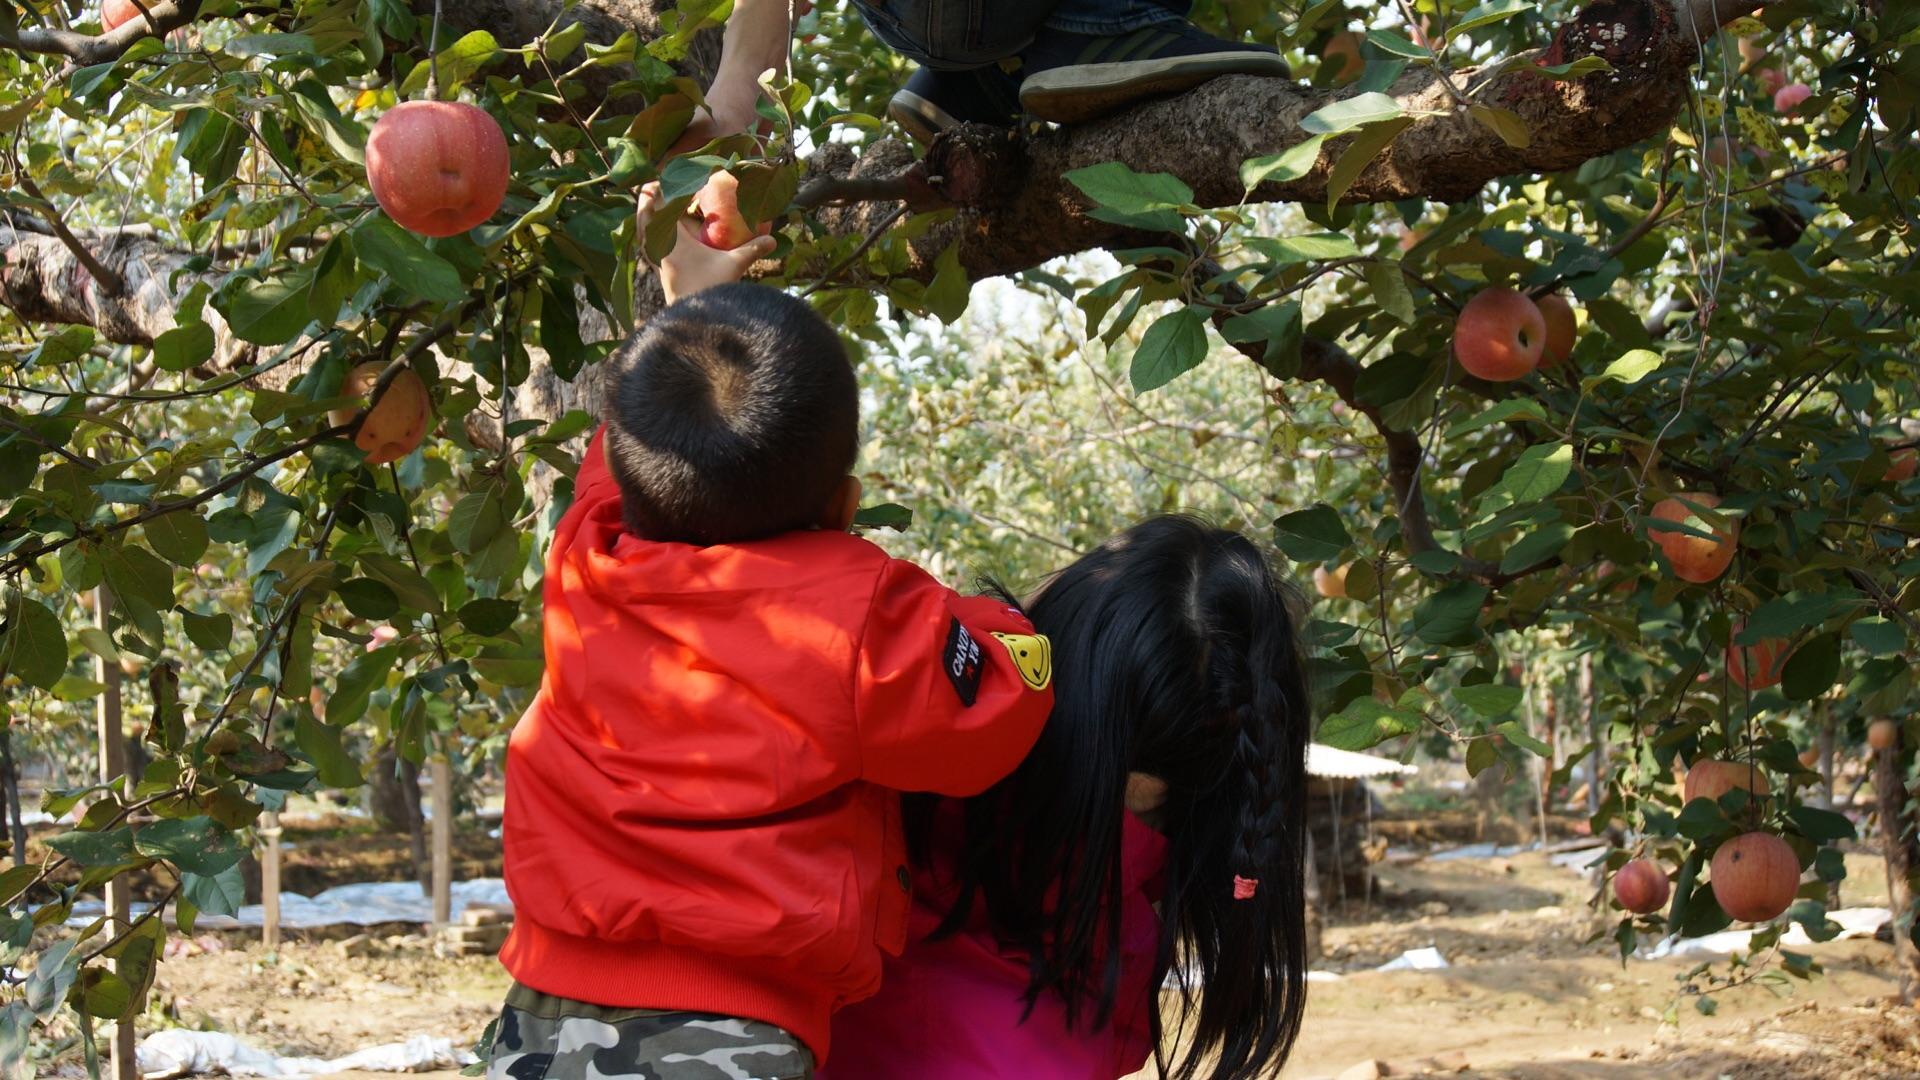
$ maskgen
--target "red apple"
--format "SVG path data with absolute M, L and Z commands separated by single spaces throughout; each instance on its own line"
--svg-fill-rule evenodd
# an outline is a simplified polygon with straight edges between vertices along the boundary
M 399 636 L 398 630 L 391 625 L 383 624 L 372 628 L 370 640 L 365 644 L 365 651 L 372 652 L 396 640 Z
M 1737 920 L 1754 923 L 1768 922 L 1782 914 L 1792 903 L 1798 889 L 1801 872 L 1797 857 L 1790 846 L 1780 838 L 1767 833 L 1753 832 L 1738 836 L 1721 845 L 1711 861 L 1711 886 L 1716 900 L 1726 914 Z
M 1710 583 L 1726 571 L 1737 551 L 1738 525 L 1730 520 L 1723 530 L 1710 526 L 1695 515 L 1688 502 L 1710 510 L 1720 505 L 1720 497 L 1709 493 L 1681 493 L 1680 497 L 1664 498 L 1653 509 L 1652 518 L 1675 523 L 1687 523 L 1691 518 L 1691 527 L 1713 532 L 1714 538 L 1710 539 L 1676 531 L 1649 530 L 1650 538 L 1666 555 L 1676 577 L 1692 583 Z
M 1671 884 L 1663 871 L 1652 861 L 1642 858 L 1629 861 L 1615 875 L 1613 882 L 1615 896 L 1622 907 L 1637 914 L 1650 914 L 1664 906 L 1670 895 Z
M 111 31 L 133 19 L 142 17 L 139 7 L 131 0 L 104 0 L 101 6 L 101 22 L 104 30 Z
M 1750 691 L 1762 690 L 1779 684 L 1787 656 L 1787 641 L 1770 638 L 1749 646 L 1737 645 L 1732 639 L 1737 637 L 1743 629 L 1744 623 L 1735 623 L 1726 652 L 1726 662 L 1729 675 L 1734 683 Z
M 1566 299 L 1557 294 L 1548 294 L 1539 298 L 1535 302 L 1544 320 L 1546 331 L 1541 366 L 1552 366 L 1566 361 L 1570 356 L 1576 340 L 1577 324 L 1574 311 Z
M 1539 307 L 1522 293 L 1501 286 L 1482 290 L 1469 301 L 1458 317 L 1454 338 L 1454 353 L 1462 368 L 1470 374 L 1489 381 L 1500 382 L 1521 379 L 1539 367 L 1547 335 L 1546 323 Z
M 1899 726 L 1893 719 L 1881 718 L 1873 721 L 1869 726 L 1867 734 L 1868 745 L 1874 750 L 1883 752 L 1892 749 L 1898 741 Z
M 1776 94 L 1787 85 L 1785 76 L 1775 68 L 1767 67 L 1753 70 L 1753 74 L 1756 79 L 1769 94 Z
M 443 237 L 461 234 L 486 221 L 501 206 L 508 184 L 510 163 L 507 142 L 499 124 L 483 110 L 465 103 L 412 100 L 387 111 L 375 125 L 365 148 L 368 181 L 379 204 L 396 223 L 423 236 Z
M 701 239 L 708 247 L 720 250 L 731 250 L 771 231 L 771 223 L 763 223 L 756 227 L 748 223 L 739 208 L 738 195 L 739 181 L 732 173 L 723 170 L 714 173 L 693 200 L 691 210 L 702 217 Z
M 1778 114 L 1790 114 L 1813 95 L 1811 89 L 1801 82 L 1780 87 L 1774 95 L 1774 108 Z
M 1345 598 L 1347 594 L 1345 586 L 1349 565 L 1332 568 L 1322 565 L 1313 571 L 1313 580 L 1317 591 L 1321 596 L 1331 598 Z
M 1758 766 L 1744 762 L 1734 762 L 1708 759 L 1694 762 L 1687 770 L 1683 787 L 1683 804 L 1702 798 L 1715 801 L 1735 788 L 1743 789 L 1756 798 L 1770 794 L 1770 781 Z
M 1890 453 L 1890 464 L 1883 476 L 1884 481 L 1897 484 L 1902 483 L 1911 478 L 1920 470 L 1920 449 L 1910 447 Z

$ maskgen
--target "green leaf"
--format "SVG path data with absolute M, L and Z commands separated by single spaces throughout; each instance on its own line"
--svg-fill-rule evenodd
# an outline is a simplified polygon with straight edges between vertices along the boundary
M 142 527 L 146 541 L 153 551 L 175 565 L 185 567 L 195 567 L 209 545 L 208 531 L 204 520 L 193 509 L 181 509 L 148 521 Z
M 1637 383 L 1660 368 L 1663 359 L 1657 353 L 1643 349 L 1637 349 L 1628 352 L 1611 363 L 1600 373 L 1583 380 L 1583 387 L 1590 389 L 1609 381 L 1619 382 L 1630 386 Z
M 1513 398 L 1494 404 L 1482 412 L 1452 424 L 1445 434 L 1450 439 L 1495 425 L 1518 419 L 1541 421 L 1546 421 L 1546 411 L 1540 403 L 1530 398 Z
M 1814 699 L 1827 691 L 1836 681 L 1840 673 L 1841 651 L 1837 634 L 1827 633 L 1818 636 L 1799 646 L 1785 664 L 1782 671 L 1781 692 L 1791 701 L 1806 701 Z
M 1355 137 L 1336 162 L 1329 176 L 1326 206 L 1329 214 L 1340 199 L 1365 170 L 1414 120 L 1410 117 L 1402 117 L 1367 126 Z
M 364 715 L 371 690 L 383 685 L 399 654 L 398 647 L 388 645 L 378 648 L 355 659 L 344 668 L 337 677 L 335 691 L 326 703 L 326 720 L 328 725 L 338 729 Z
M 1471 641 L 1477 630 L 1478 615 L 1490 592 L 1484 585 L 1464 581 L 1454 583 L 1429 597 L 1416 608 L 1413 618 L 1413 633 L 1422 640 L 1437 645 L 1458 645 Z
M 1404 117 L 1404 109 L 1397 100 L 1383 93 L 1362 94 L 1334 101 L 1301 120 L 1299 126 L 1311 134 L 1332 135 L 1346 132 L 1365 126 Z
M 1553 749 L 1546 743 L 1535 737 L 1516 721 L 1506 721 L 1496 726 L 1494 730 L 1505 737 L 1512 744 L 1543 758 L 1552 758 Z
M 1505 143 L 1514 148 L 1523 149 L 1531 145 L 1531 134 L 1524 120 L 1512 110 L 1501 107 L 1481 105 L 1469 106 L 1469 113 L 1475 121 L 1494 133 Z
M 173 605 L 173 569 L 145 549 L 121 544 L 108 544 L 101 547 L 98 552 L 106 582 L 117 598 L 140 601 L 153 608 L 163 610 Z
M 162 370 L 170 372 L 186 371 L 205 363 L 213 356 L 216 342 L 213 328 L 203 322 L 194 322 L 169 328 L 153 340 L 152 351 L 155 364 Z
M 389 587 L 406 610 L 438 614 L 442 607 L 440 598 L 428 581 L 404 562 L 378 552 L 363 552 L 359 557 L 360 566 L 368 576 Z
M 191 642 L 206 652 L 224 651 L 230 646 L 233 625 L 231 616 L 223 612 L 205 615 L 182 608 L 181 613 L 185 631 Z
M 384 273 L 402 289 L 425 300 L 443 303 L 457 302 L 467 298 L 468 292 L 460 274 L 451 263 L 430 251 L 422 241 L 382 215 L 370 218 L 353 231 L 353 249 L 362 265 L 377 273 Z
M 166 819 L 142 826 L 135 832 L 133 840 L 135 850 L 145 856 L 166 861 L 183 871 L 206 875 L 214 875 L 235 867 L 243 856 L 242 848 L 231 833 L 209 817 L 202 816 L 185 819 Z
M 224 312 L 232 332 L 243 340 L 260 345 L 282 345 L 295 339 L 314 319 L 307 299 L 312 277 L 302 270 L 258 281 L 243 280 L 226 295 Z
M 200 911 L 231 917 L 236 915 L 245 898 L 245 882 L 241 871 L 237 865 L 210 875 L 184 871 L 181 878 L 183 895 Z
M 886 503 L 859 508 L 852 523 L 856 526 L 867 528 L 885 528 L 903 532 L 912 525 L 913 513 L 908 507 L 895 503 Z
M 5 610 L 5 629 L 0 634 L 0 673 L 13 675 L 26 685 L 46 690 L 56 685 L 65 672 L 70 654 L 70 647 L 58 617 L 42 604 L 17 590 L 9 594 Z
M 1743 628 L 1736 638 L 1737 644 L 1754 645 L 1768 638 L 1789 638 L 1811 627 L 1817 626 L 1858 602 L 1859 594 L 1843 589 L 1835 592 L 1809 593 L 1795 592 L 1769 600 L 1746 617 Z
M 455 504 L 449 516 L 447 526 L 448 538 L 459 552 L 471 555 L 486 547 L 508 524 L 508 514 L 498 484 L 488 483 L 485 487 L 462 496 Z
M 520 605 L 514 601 L 500 598 L 480 598 L 465 603 L 457 613 L 457 618 L 468 631 L 483 636 L 497 636 L 512 626 L 520 611 Z
M 1242 163 L 1239 174 L 1245 189 L 1250 192 L 1264 183 L 1283 183 L 1298 179 L 1308 174 L 1317 163 L 1326 137 L 1315 136 L 1280 153 L 1248 159 Z
M 1355 699 L 1339 712 L 1322 719 L 1315 736 L 1316 741 L 1342 750 L 1365 751 L 1391 738 L 1415 733 L 1421 729 L 1422 720 L 1418 713 L 1409 710 L 1385 706 L 1372 697 L 1363 696 Z
M 945 324 L 951 325 L 963 314 L 969 302 L 971 285 L 966 272 L 960 261 L 960 245 L 957 241 L 949 245 L 936 260 L 934 277 L 929 283 L 925 293 L 924 301 L 928 310 Z
M 132 1005 L 133 995 L 132 987 L 117 974 L 102 967 L 90 967 L 84 971 L 69 995 L 69 1003 L 89 1016 L 110 1020 L 121 1020 Z
M 1193 190 L 1177 177 L 1167 173 L 1139 173 L 1118 162 L 1110 161 L 1068 172 L 1064 176 L 1097 205 L 1130 214 L 1140 214 L 1158 210 L 1177 209 L 1194 204 Z
M 500 51 L 494 37 L 486 31 L 476 30 L 465 35 L 449 46 L 441 48 L 437 55 L 437 72 L 439 95 L 442 100 L 451 98 L 457 89 L 497 55 Z M 423 60 L 410 71 L 397 93 L 403 99 L 412 98 L 426 89 L 431 66 Z
M 1907 643 L 1903 627 L 1894 621 L 1877 616 L 1858 620 L 1851 625 L 1850 634 L 1855 644 L 1871 655 L 1878 657 L 1889 657 L 1899 655 L 1905 650 Z
M 1562 442 L 1529 446 L 1487 494 L 1505 496 L 1510 505 L 1519 505 L 1540 500 L 1558 491 L 1572 472 L 1573 447 Z
M 1490 718 L 1497 718 L 1513 711 L 1523 701 L 1524 693 L 1523 688 L 1507 685 L 1487 683 L 1475 685 L 1456 687 L 1452 695 L 1464 705 L 1483 716 Z
M 1596 55 L 1590 55 L 1569 63 L 1560 65 L 1530 67 L 1530 72 L 1557 80 L 1574 80 L 1594 74 L 1614 71 L 1613 66 L 1603 57 Z
M 1515 573 L 1537 564 L 1558 554 L 1576 533 L 1574 527 L 1568 523 L 1557 521 L 1549 524 L 1521 539 L 1503 554 L 1500 565 L 1501 573 Z
M 358 577 L 342 582 L 335 590 L 349 612 L 358 617 L 378 621 L 388 620 L 400 611 L 400 605 L 393 591 L 385 585 L 370 578 Z
M 1491 0 L 1466 12 L 1450 29 L 1450 34 L 1456 35 L 1499 22 L 1521 13 L 1534 9 L 1537 5 L 1529 0 Z
M 358 764 L 343 746 L 340 728 L 332 723 L 321 723 L 303 709 L 298 712 L 295 723 L 295 737 L 300 750 L 317 769 L 320 782 L 330 788 L 351 788 L 360 786 L 365 782 Z M 334 712 L 333 703 L 329 700 L 329 713 Z
M 1365 270 L 1365 276 L 1375 301 L 1385 312 L 1403 325 L 1411 325 L 1416 319 L 1415 301 L 1399 263 L 1395 261 L 1382 261 L 1368 264 Z
M 1227 319 L 1220 328 L 1223 337 L 1231 344 L 1265 343 L 1261 364 L 1278 378 L 1289 378 L 1298 372 L 1303 333 L 1300 305 L 1295 300 L 1266 305 L 1252 312 Z
M 1367 32 L 1366 40 L 1382 51 L 1394 56 L 1417 60 L 1431 60 L 1434 54 L 1430 50 L 1391 30 L 1377 29 Z
M 1802 804 L 1787 811 L 1787 815 L 1801 835 L 1819 844 L 1855 839 L 1857 834 L 1853 822 L 1842 814 Z
M 64 832 L 48 838 L 45 844 L 51 849 L 85 867 L 118 865 L 136 860 L 133 831 L 130 827 L 121 826 L 107 832 L 74 831 Z
M 1353 542 L 1337 510 L 1326 504 L 1315 505 L 1283 515 L 1274 522 L 1276 544 L 1288 557 L 1299 562 L 1329 562 L 1339 558 Z
M 1132 358 L 1130 376 L 1135 392 L 1144 393 L 1160 388 L 1201 363 L 1207 355 L 1206 318 L 1198 309 L 1184 308 L 1157 319 L 1146 331 Z

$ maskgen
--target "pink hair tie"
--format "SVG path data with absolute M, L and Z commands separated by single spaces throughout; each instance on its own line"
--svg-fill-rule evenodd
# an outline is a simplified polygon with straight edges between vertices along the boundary
M 1241 901 L 1252 899 L 1256 894 L 1259 884 L 1259 880 L 1235 875 L 1233 879 L 1233 896 L 1236 901 Z

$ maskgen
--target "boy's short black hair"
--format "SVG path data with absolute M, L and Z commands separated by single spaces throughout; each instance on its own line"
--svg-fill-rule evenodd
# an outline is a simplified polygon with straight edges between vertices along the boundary
M 703 544 L 744 541 L 817 525 L 854 460 L 858 449 L 858 387 L 848 356 L 836 332 L 806 302 L 769 287 L 739 283 L 704 289 L 664 309 L 616 353 L 606 441 L 609 467 L 621 490 L 627 528 L 646 539 Z

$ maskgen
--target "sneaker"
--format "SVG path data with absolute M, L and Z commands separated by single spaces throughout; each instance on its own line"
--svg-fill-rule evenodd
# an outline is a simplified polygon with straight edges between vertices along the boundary
M 1214 38 L 1182 19 L 1115 36 L 1095 36 L 1045 29 L 1021 56 L 1026 77 L 1020 88 L 1020 103 L 1038 119 L 1065 124 L 1077 123 L 1105 116 L 1143 99 L 1183 92 L 1223 75 L 1236 74 L 1290 78 L 1290 68 L 1275 50 L 1268 47 Z
M 916 142 L 926 146 L 940 133 L 964 123 L 979 123 L 1002 127 L 1013 127 L 1020 110 L 1017 81 L 997 66 L 958 72 L 920 67 L 889 101 L 888 114 Z

